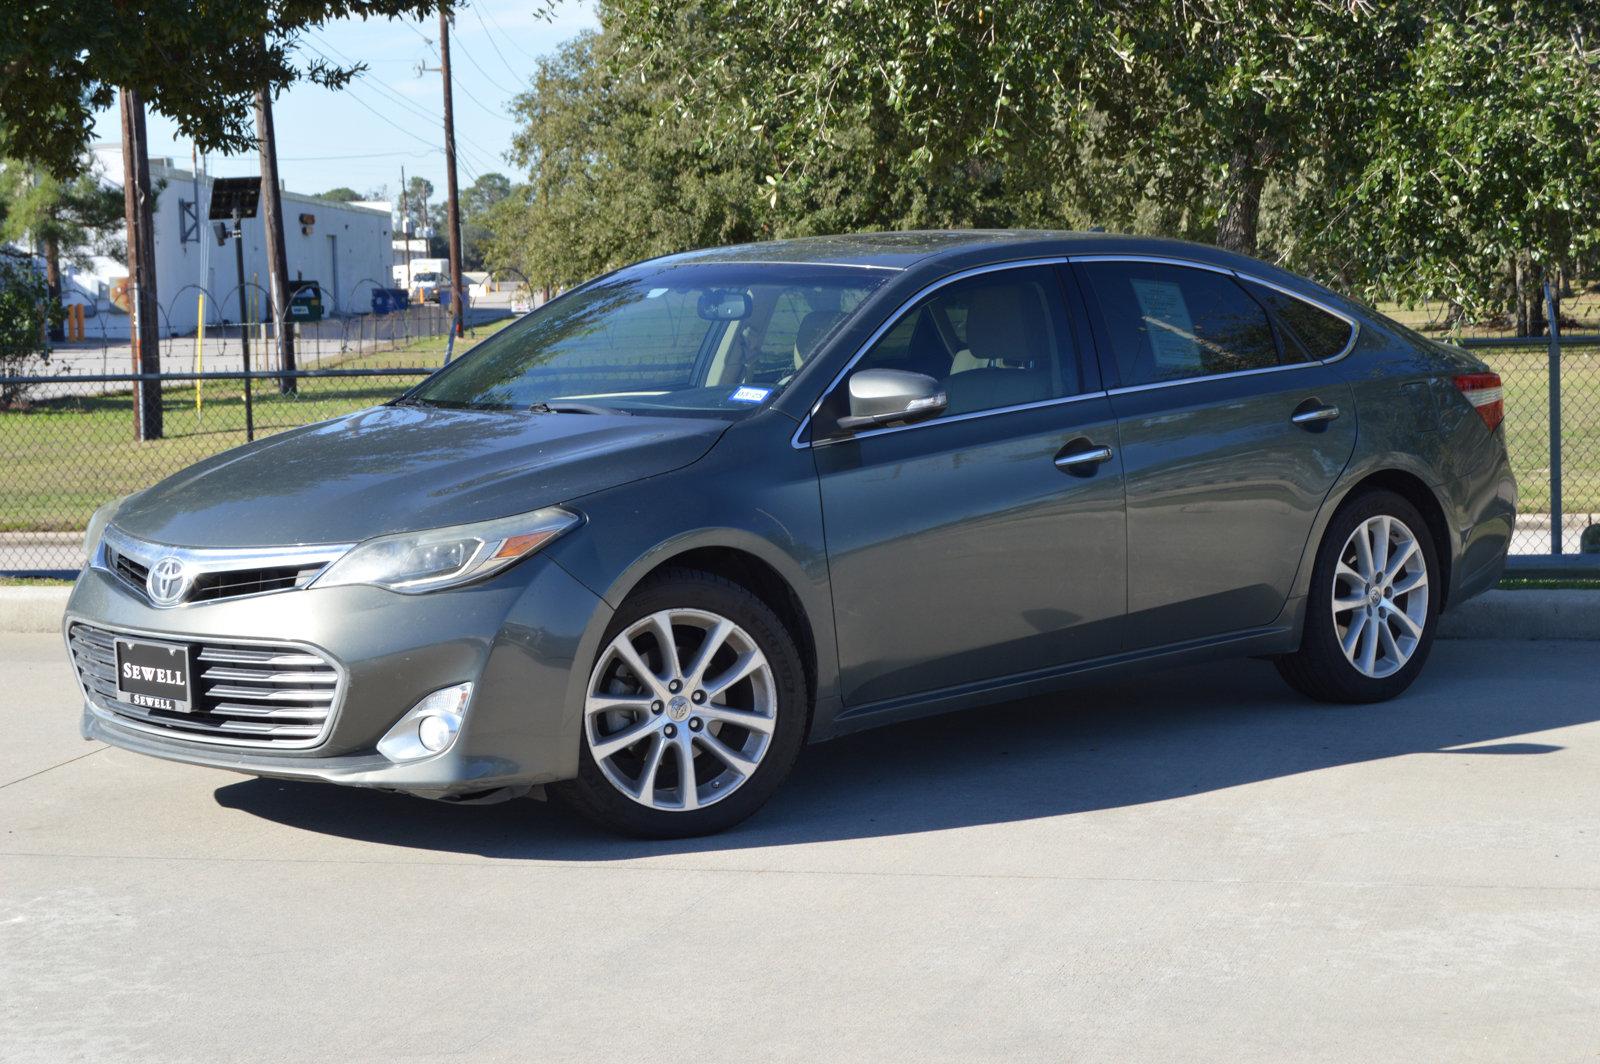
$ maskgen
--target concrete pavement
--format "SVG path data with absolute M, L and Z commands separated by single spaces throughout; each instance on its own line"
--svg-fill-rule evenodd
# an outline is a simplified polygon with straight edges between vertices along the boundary
M 1593 813 L 1600 802 L 1600 644 L 1441 642 L 1416 689 L 1385 707 L 1323 707 L 1294 699 L 1262 662 L 1209 666 L 855 736 L 810 750 L 772 806 L 739 830 L 713 839 L 651 845 L 600 836 L 543 803 L 461 808 L 323 786 L 265 782 L 145 759 L 78 740 L 76 699 L 57 637 L 0 635 L 0 727 L 0 1060 L 18 1061 L 977 1060 L 1589 1060 L 1600 1047 L 1600 856 Z

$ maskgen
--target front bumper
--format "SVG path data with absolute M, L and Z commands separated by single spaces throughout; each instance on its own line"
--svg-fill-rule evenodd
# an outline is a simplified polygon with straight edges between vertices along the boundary
M 305 589 L 158 610 L 102 569 L 86 569 L 75 587 L 63 622 L 180 641 L 278 641 L 309 645 L 334 660 L 344 673 L 343 688 L 322 741 L 307 750 L 228 745 L 142 730 L 86 694 L 81 726 L 84 737 L 150 756 L 264 777 L 323 781 L 443 797 L 551 782 L 576 775 L 583 685 L 593 644 L 609 617 L 609 607 L 554 563 L 536 556 L 491 581 L 458 590 L 411 596 L 371 587 Z M 420 760 L 394 764 L 375 751 L 377 742 L 419 699 L 441 688 L 468 681 L 475 685 L 461 733 L 446 751 Z

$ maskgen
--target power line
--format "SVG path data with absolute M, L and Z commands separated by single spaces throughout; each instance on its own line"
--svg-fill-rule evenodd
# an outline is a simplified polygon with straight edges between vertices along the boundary
M 491 78 L 483 68 L 470 53 L 462 46 L 458 39 L 456 47 L 478 71 L 490 85 L 509 96 L 518 95 L 515 91 L 507 89 Z
M 405 156 L 413 158 L 421 158 L 440 150 L 436 148 L 429 151 L 408 151 L 366 152 L 336 155 L 304 156 L 280 156 L 280 161 L 334 161 L 358 159 L 377 157 L 394 157 Z
M 430 111 L 406 97 L 391 85 L 364 72 L 359 79 L 362 84 L 371 87 L 389 100 L 433 124 L 443 124 L 442 115 Z M 318 34 L 312 33 L 314 37 L 347 63 L 355 63 L 352 58 Z M 487 157 L 488 153 L 479 146 L 465 140 L 457 135 L 458 150 L 463 144 L 470 150 Z M 311 49 L 330 63 L 334 62 L 333 58 L 323 52 L 314 45 L 310 45 Z M 490 110 L 489 114 L 511 122 L 515 121 Z M 481 107 L 488 108 L 474 97 L 474 101 Z
M 513 68 L 501 51 L 495 39 L 495 35 L 490 30 L 476 4 L 470 8 L 474 13 L 484 30 L 491 46 L 499 57 L 501 61 L 512 74 L 515 79 L 520 82 L 526 80 L 526 75 Z
M 501 27 L 491 11 L 485 11 L 489 20 L 505 39 L 509 45 L 530 59 L 538 62 L 540 58 L 520 47 Z M 482 21 L 483 14 L 479 14 L 480 8 L 475 5 L 471 8 Z

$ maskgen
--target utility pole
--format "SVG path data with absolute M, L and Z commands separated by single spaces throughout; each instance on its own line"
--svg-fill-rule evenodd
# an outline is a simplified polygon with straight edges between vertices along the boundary
M 443 112 L 446 162 L 447 197 L 447 225 L 448 229 L 452 310 L 455 316 L 455 336 L 462 336 L 464 328 L 465 309 L 461 257 L 461 243 L 449 45 L 449 9 L 447 5 L 440 5 L 440 69 L 443 85 Z
M 288 375 L 296 369 L 294 346 L 295 333 L 289 306 L 291 295 L 288 284 L 286 253 L 271 97 L 268 88 L 257 89 L 255 102 L 256 124 L 259 144 L 266 251 L 280 367 L 287 374 L 279 379 L 280 394 L 297 393 L 297 379 Z
M 138 91 L 125 87 L 120 90 L 120 108 L 123 143 L 125 217 L 129 274 L 130 335 L 134 371 L 141 374 L 160 374 L 158 305 L 154 256 L 153 206 L 144 105 Z M 138 440 L 153 440 L 163 438 L 161 382 L 139 380 L 136 390 L 135 435 Z
M 405 288 L 409 296 L 412 286 L 411 253 L 411 219 L 409 213 L 405 170 L 402 164 L 401 170 L 400 191 L 401 227 L 404 246 L 405 280 Z

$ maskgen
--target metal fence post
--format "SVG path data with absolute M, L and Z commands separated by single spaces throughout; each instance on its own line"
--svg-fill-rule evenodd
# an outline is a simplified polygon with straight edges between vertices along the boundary
M 1563 554 L 1564 522 L 1562 502 L 1561 361 L 1559 325 L 1554 290 L 1546 280 L 1544 290 L 1548 321 L 1549 343 L 1549 419 L 1551 554 L 1558 555 Z

